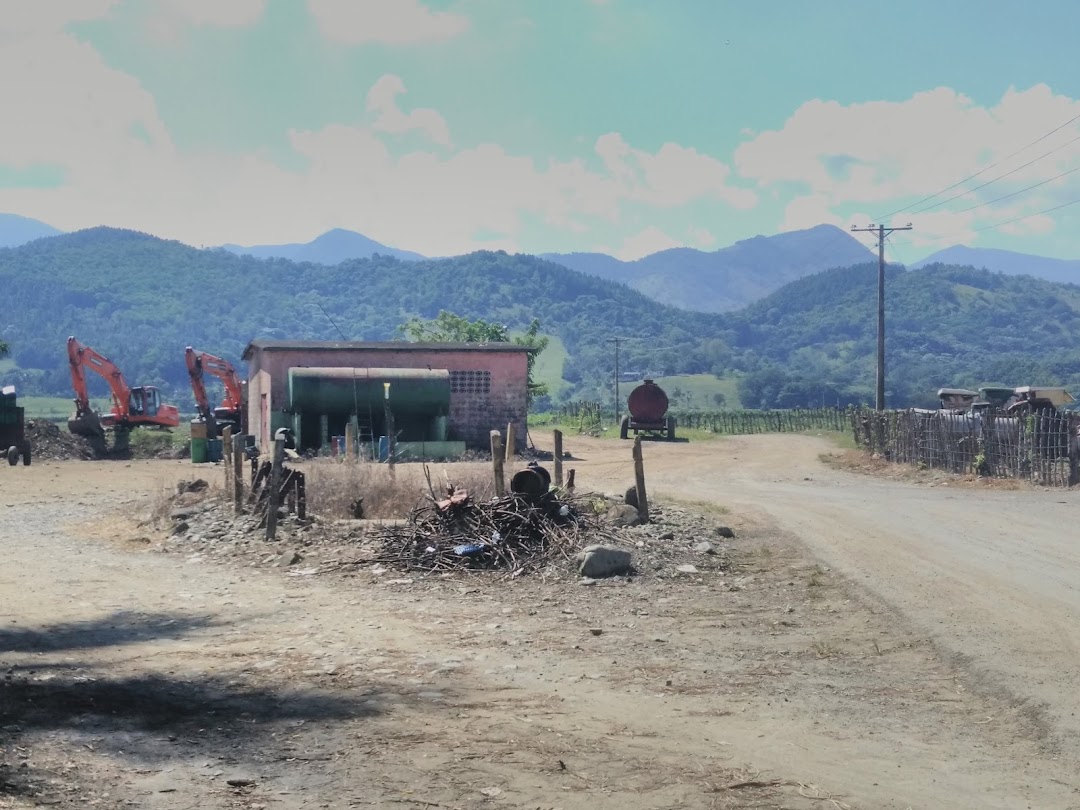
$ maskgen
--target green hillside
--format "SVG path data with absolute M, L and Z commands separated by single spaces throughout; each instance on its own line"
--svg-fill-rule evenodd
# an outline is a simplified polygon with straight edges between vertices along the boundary
M 827 271 L 799 279 L 739 313 L 697 314 L 663 306 L 624 286 L 530 256 L 483 252 L 449 259 L 406 262 L 380 256 L 328 266 L 237 256 L 222 250 L 202 250 L 129 231 L 94 229 L 0 251 L 0 287 L 5 293 L 0 336 L 10 344 L 15 365 L 2 370 L 3 381 L 16 383 L 25 395 L 71 397 L 64 342 L 70 333 L 117 361 L 132 383 L 159 384 L 179 406 L 190 409 L 191 399 L 182 357 L 187 344 L 238 361 L 251 338 L 340 339 L 394 339 L 409 316 L 432 318 L 442 309 L 523 329 L 534 316 L 554 339 L 538 365 L 538 378 L 551 384 L 553 397 L 610 401 L 614 335 L 627 337 L 619 360 L 623 369 L 645 369 L 691 407 L 712 408 L 721 393 L 728 407 L 785 407 L 870 401 L 873 387 L 876 316 L 876 267 L 872 264 Z M 888 357 L 890 401 L 902 405 L 925 402 L 939 386 L 989 383 L 1080 384 L 1080 287 L 960 267 L 933 265 L 918 270 L 888 269 Z M 104 382 L 94 381 L 93 395 L 105 395 Z

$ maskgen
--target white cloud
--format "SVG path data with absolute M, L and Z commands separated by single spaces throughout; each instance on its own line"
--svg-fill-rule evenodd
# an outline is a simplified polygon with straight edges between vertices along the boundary
M 171 13 L 193 24 L 220 27 L 244 27 L 259 21 L 265 10 L 266 0 L 161 0 L 163 6 Z
M 779 130 L 763 132 L 740 146 L 734 156 L 738 174 L 763 186 L 799 193 L 785 209 L 783 227 L 803 227 L 820 222 L 848 223 L 854 209 L 873 208 L 878 216 L 907 205 L 913 210 L 897 214 L 900 220 L 912 222 L 924 238 L 952 233 L 941 229 L 956 228 L 957 242 L 975 226 L 1003 220 L 1010 209 L 1028 213 L 1047 207 L 1047 201 L 1080 195 L 1080 173 L 996 204 L 984 205 L 967 216 L 959 212 L 1050 178 L 1080 163 L 1080 144 L 1065 145 L 1080 134 L 1080 125 L 1073 124 L 1013 158 L 1010 154 L 1080 113 L 1080 101 L 1054 94 L 1046 85 L 1037 85 L 1024 91 L 1008 90 L 997 104 L 986 108 L 948 87 L 920 93 L 902 102 L 879 101 L 847 105 L 817 99 L 801 105 Z M 922 204 L 929 209 L 921 214 L 913 203 L 1000 160 L 1000 165 L 981 174 L 977 179 Z M 1015 169 L 1020 169 L 978 191 L 965 191 Z M 1059 151 L 1023 169 L 1023 164 L 1064 144 Z
M 757 202 L 757 195 L 752 191 L 729 184 L 730 168 L 719 160 L 674 143 L 665 143 L 656 154 L 632 148 L 619 133 L 607 133 L 596 140 L 595 150 L 612 176 L 625 186 L 627 196 L 631 199 L 660 207 L 676 207 L 697 199 L 710 198 L 722 201 L 741 209 L 752 208 Z
M 459 36 L 469 29 L 469 19 L 454 13 L 433 11 L 417 0 L 308 0 L 308 8 L 317 21 L 320 30 L 327 39 L 351 45 L 373 42 L 398 45 L 447 40 Z
M 8 0 L 3 5 L 0 15 L 0 38 L 54 32 L 59 31 L 66 24 L 100 18 L 107 15 L 111 8 L 117 4 L 120 0 L 33 0 L 33 2 L 20 2 L 20 0 Z
M 620 248 L 613 254 L 618 258 L 624 261 L 632 261 L 663 250 L 685 246 L 680 242 L 674 239 L 656 226 L 649 226 L 640 232 L 626 239 Z
M 694 226 L 690 226 L 687 231 L 690 238 L 696 246 L 703 248 L 710 247 L 716 243 L 716 236 L 706 229 Z
M 396 97 L 407 90 L 400 76 L 388 74 L 381 77 L 370 89 L 367 96 L 367 109 L 376 113 L 377 117 L 373 126 L 376 131 L 398 134 L 416 130 L 423 131 L 433 142 L 443 145 L 450 145 L 449 129 L 443 117 L 433 109 L 417 108 L 406 114 L 397 105 Z

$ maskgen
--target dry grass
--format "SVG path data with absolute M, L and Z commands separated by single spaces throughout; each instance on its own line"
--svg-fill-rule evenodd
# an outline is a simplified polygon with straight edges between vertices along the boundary
M 334 459 L 318 459 L 304 464 L 302 470 L 305 474 L 309 510 L 323 518 L 346 519 L 358 516 L 354 506 L 358 499 L 362 499 L 362 517 L 372 519 L 406 518 L 418 504 L 431 498 L 423 464 L 396 464 L 392 475 L 388 465 L 364 461 L 357 462 Z M 482 463 L 456 463 L 451 465 L 428 465 L 436 495 L 444 495 L 448 484 L 468 490 L 477 500 L 494 497 L 494 484 L 489 465 Z

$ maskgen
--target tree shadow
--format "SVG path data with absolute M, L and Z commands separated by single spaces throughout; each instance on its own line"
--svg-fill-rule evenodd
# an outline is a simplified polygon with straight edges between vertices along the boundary
M 121 611 L 93 620 L 56 624 L 40 629 L 0 627 L 0 653 L 32 653 L 112 647 L 143 642 L 153 639 L 177 639 L 196 629 L 220 626 L 224 623 L 209 616 L 169 614 L 143 614 L 126 611 Z
M 96 669 L 84 662 L 33 660 L 0 670 L 0 796 L 41 796 L 56 788 L 30 762 L 16 762 L 20 746 L 30 747 L 44 737 L 59 739 L 64 747 L 74 746 L 73 740 L 94 740 L 94 749 L 149 763 L 197 755 L 235 761 L 259 761 L 282 745 L 279 733 L 283 727 L 309 727 L 312 733 L 324 732 L 329 725 L 378 715 L 381 686 L 350 686 L 347 696 L 266 682 L 273 674 L 260 675 L 258 684 L 245 682 L 240 675 L 184 677 L 160 673 L 111 676 L 108 669 Z M 175 637 L 213 624 L 209 618 L 119 613 L 99 620 L 60 625 L 38 630 L 0 631 L 0 651 L 37 653 L 132 643 L 153 638 Z

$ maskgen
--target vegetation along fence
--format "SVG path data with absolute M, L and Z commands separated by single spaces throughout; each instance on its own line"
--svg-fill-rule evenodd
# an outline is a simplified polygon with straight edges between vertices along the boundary
M 964 413 L 914 410 L 881 412 L 858 410 L 851 413 L 851 426 L 857 444 L 889 460 L 958 473 L 993 477 L 1026 479 L 1045 486 L 1069 486 L 1080 482 L 1080 456 L 1077 445 L 1077 433 L 1080 428 L 1080 414 L 1041 412 L 1028 415 L 1009 416 L 999 412 Z
M 819 409 L 769 410 L 727 410 L 707 411 L 671 410 L 679 427 L 705 430 L 713 433 L 734 435 L 821 430 L 846 431 L 851 423 L 851 413 L 848 409 L 823 408 Z M 610 425 L 613 421 L 613 412 L 611 408 L 595 402 L 576 402 L 563 405 L 554 412 L 552 418 L 558 423 L 577 426 L 583 430 L 597 426 L 603 422 Z

